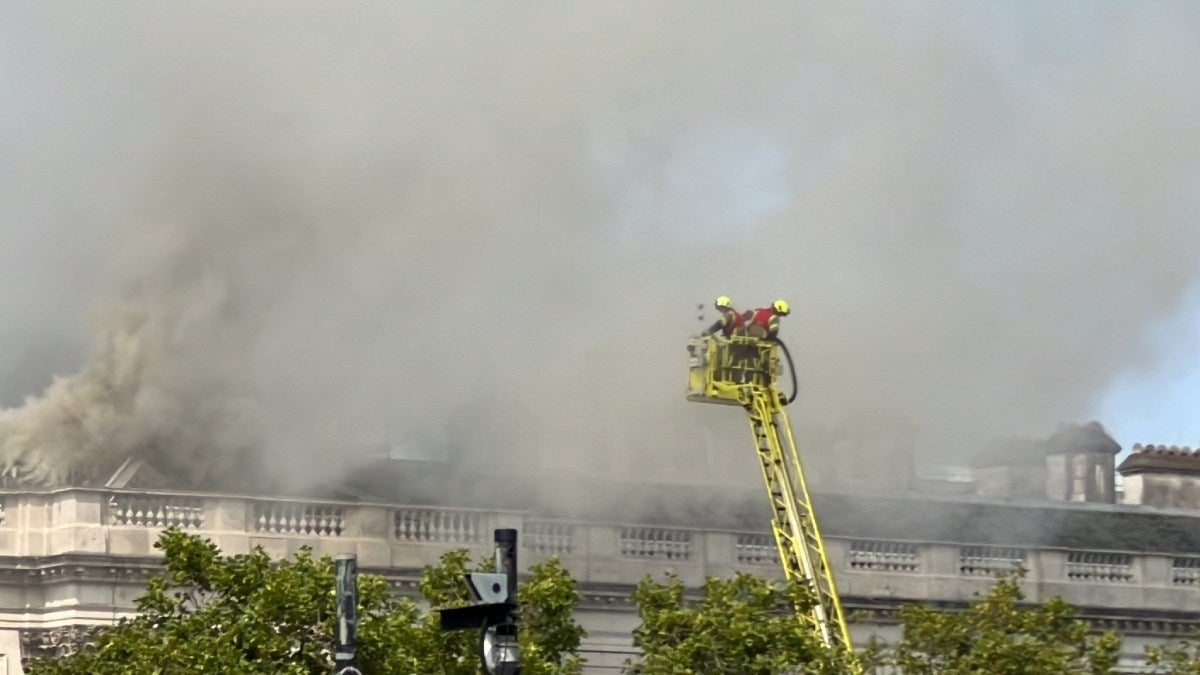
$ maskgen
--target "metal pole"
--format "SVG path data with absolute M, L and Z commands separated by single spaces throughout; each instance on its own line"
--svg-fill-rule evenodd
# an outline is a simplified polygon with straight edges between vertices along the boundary
M 508 597 L 510 602 L 516 603 L 517 599 L 517 538 L 518 534 L 516 529 L 496 529 L 493 534 L 496 547 L 496 563 L 497 573 L 506 574 L 508 578 Z
M 336 587 L 335 666 L 334 675 L 360 675 L 356 660 L 357 645 L 356 640 L 357 614 L 357 563 L 355 554 L 343 554 L 335 558 L 336 572 L 335 581 Z
M 496 562 L 497 572 L 507 575 L 508 602 L 515 608 L 517 605 L 518 589 L 517 542 L 518 533 L 516 529 L 497 529 L 493 532 L 496 549 Z M 518 675 L 521 671 L 518 643 L 518 616 L 515 611 L 510 616 L 510 620 L 507 624 L 496 627 L 497 635 L 512 647 L 503 651 L 502 661 L 497 664 L 496 675 Z

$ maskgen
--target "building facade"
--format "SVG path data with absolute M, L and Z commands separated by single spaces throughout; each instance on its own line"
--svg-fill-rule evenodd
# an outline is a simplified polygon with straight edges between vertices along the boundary
M 362 569 L 387 576 L 401 592 L 414 590 L 421 568 L 449 549 L 466 547 L 486 556 L 495 527 L 515 527 L 522 533 L 521 565 L 558 554 L 579 581 L 583 599 L 578 616 L 590 634 L 583 650 L 593 672 L 616 672 L 631 652 L 629 634 L 638 621 L 628 598 L 639 578 L 671 571 L 691 585 L 738 570 L 777 575 L 774 543 L 765 532 L 628 523 L 580 522 L 545 519 L 534 513 L 326 501 L 265 499 L 238 496 L 76 488 L 3 494 L 0 569 L 0 673 L 19 674 L 22 657 L 67 653 L 77 648 L 88 626 L 111 623 L 129 614 L 148 577 L 159 569 L 152 543 L 164 527 L 176 527 L 209 537 L 230 554 L 260 546 L 280 557 L 307 545 L 323 554 L 356 553 Z M 1117 628 L 1126 635 L 1129 662 L 1135 661 L 1144 643 L 1192 634 L 1200 615 L 1200 518 L 1190 514 L 1144 513 L 1136 506 L 1071 506 L 1060 508 L 894 498 L 881 504 L 841 495 L 825 496 L 829 551 L 846 605 L 857 614 L 855 637 L 894 635 L 893 614 L 903 603 L 924 602 L 953 608 L 989 588 L 994 574 L 1021 566 L 1029 570 L 1023 585 L 1031 601 L 1061 595 L 1101 627 Z M 849 532 L 843 530 L 855 508 L 904 519 L 903 523 Z M 1133 527 L 1146 541 L 1104 539 L 1098 533 Z M 1068 541 L 1052 530 L 1090 520 L 1090 529 Z M 976 523 L 979 537 L 947 537 L 964 522 Z M 1005 537 L 988 532 L 988 528 L 1007 529 L 1016 522 L 1030 526 Z M 1154 527 L 1169 540 L 1147 534 Z
M 744 571 L 778 577 L 775 543 L 766 530 L 769 509 L 752 489 L 695 485 L 618 485 L 583 476 L 578 502 L 593 494 L 601 498 L 576 513 L 516 500 L 502 508 L 461 508 L 438 503 L 426 493 L 418 504 L 362 498 L 300 499 L 128 488 L 13 489 L 0 491 L 0 675 L 21 675 L 24 658 L 67 654 L 86 643 L 90 628 L 129 615 L 149 576 L 160 569 L 153 543 L 164 528 L 174 527 L 208 537 L 230 555 L 260 547 L 281 558 L 309 545 L 319 554 L 356 553 L 361 570 L 384 575 L 401 592 L 414 592 L 422 568 L 451 548 L 471 548 L 479 557 L 490 553 L 494 528 L 519 529 L 521 566 L 557 555 L 581 584 L 582 602 L 577 616 L 589 633 L 583 649 L 590 673 L 617 672 L 632 653 L 630 635 L 638 620 L 629 597 L 640 578 L 672 572 L 695 587 L 708 576 Z M 974 469 L 970 482 L 907 479 L 909 488 L 860 494 L 832 491 L 815 497 L 831 560 L 856 639 L 896 637 L 895 612 L 914 601 L 953 610 L 989 589 L 996 574 L 1024 567 L 1023 589 L 1033 602 L 1061 595 L 1099 628 L 1115 628 L 1126 636 L 1124 666 L 1135 673 L 1145 644 L 1193 635 L 1200 620 L 1200 504 L 1190 486 L 1200 472 L 1200 452 L 1141 445 L 1116 469 L 1115 447 L 1087 442 L 1063 452 L 1061 446 L 1011 454 L 1011 466 L 993 462 Z M 633 509 L 629 501 L 603 496 L 622 493 L 652 496 Z M 1117 472 L 1124 474 L 1125 491 L 1116 490 Z M 518 485 L 511 494 L 530 494 Z

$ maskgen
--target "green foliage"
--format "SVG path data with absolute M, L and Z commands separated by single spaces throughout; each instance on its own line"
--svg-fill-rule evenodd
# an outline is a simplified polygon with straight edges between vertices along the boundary
M 1099 675 L 1113 673 L 1121 646 L 1121 639 L 1113 631 L 1093 636 L 1089 624 L 1077 618 L 1075 609 L 1058 597 L 1030 606 L 1023 604 L 1018 575 L 999 579 L 987 595 L 960 612 L 942 612 L 918 604 L 901 608 L 902 640 L 893 646 L 872 645 L 870 661 L 898 668 L 909 675 L 961 675 L 985 673 L 1000 675 Z
M 138 616 L 99 632 L 95 646 L 66 659 L 33 661 L 27 671 L 31 675 L 104 675 L 190 673 L 243 673 L 253 675 L 325 675 L 331 671 L 335 605 L 334 566 L 330 557 L 315 558 L 307 547 L 288 560 L 273 562 L 260 547 L 244 555 L 222 556 L 213 542 L 168 529 L 155 545 L 164 552 L 164 575 L 151 579 L 145 594 L 137 602 Z M 423 611 L 413 599 L 394 596 L 386 579 L 365 573 L 359 575 L 358 641 L 360 669 L 374 675 L 476 675 L 480 669 L 476 652 L 478 634 L 471 631 L 442 633 L 436 613 Z M 555 558 L 531 568 L 531 577 L 519 590 L 526 622 L 521 638 L 526 673 L 578 673 L 582 663 L 576 652 L 584 633 L 571 616 L 578 599 L 574 581 Z M 420 584 L 421 595 L 430 607 L 465 605 L 467 597 L 461 576 L 470 561 L 466 551 L 452 551 L 442 556 L 440 565 L 425 567 Z
M 1151 668 L 1148 672 L 1158 675 L 1200 675 L 1200 646 L 1195 639 L 1189 639 L 1170 644 L 1148 647 L 1146 651 L 1147 661 Z
M 785 672 L 793 673 L 838 674 L 849 672 L 846 655 L 827 649 L 813 631 L 802 626 L 796 615 L 796 608 L 804 610 L 813 606 L 814 599 L 807 585 L 797 584 L 783 586 L 753 575 L 739 573 L 730 579 L 708 578 L 697 601 L 689 601 L 685 596 L 684 585 L 676 576 L 668 575 L 664 584 L 645 577 L 633 595 L 642 622 L 633 635 L 635 646 L 643 651 L 641 658 L 627 662 L 625 671 L 637 675 L 737 674 L 744 675 L 774 675 Z
M 260 548 L 243 555 L 223 556 L 211 541 L 168 529 L 155 545 L 164 553 L 164 574 L 150 580 L 145 594 L 136 601 L 137 616 L 100 631 L 94 645 L 67 659 L 34 661 L 26 671 L 32 675 L 99 675 L 199 673 L 322 675 L 331 671 L 334 610 L 334 566 L 328 557 L 315 558 L 307 547 L 288 560 L 274 561 Z M 780 585 L 753 575 L 738 574 L 729 579 L 709 578 L 695 597 L 688 596 L 680 579 L 670 574 L 662 583 L 644 577 L 633 595 L 641 621 L 632 638 L 642 655 L 626 663 L 626 672 L 636 675 L 776 675 L 781 673 L 838 674 L 852 672 L 846 654 L 830 650 L 796 619 L 796 609 L 809 609 L 815 600 L 805 584 Z M 1106 675 L 1114 672 L 1122 641 L 1112 632 L 1096 635 L 1060 597 L 1038 604 L 1025 603 L 1017 575 L 1000 579 L 987 594 L 960 612 L 942 612 L 917 604 L 900 609 L 902 637 L 895 645 L 871 644 L 861 656 L 869 672 L 904 672 L 909 675 Z M 422 607 L 458 607 L 470 602 L 461 576 L 471 567 L 469 553 L 460 549 L 443 554 L 438 565 L 425 567 L 419 584 L 420 600 L 394 595 L 386 579 L 365 573 L 359 575 L 359 662 L 364 672 L 380 675 L 477 675 L 477 635 L 474 631 L 441 632 L 437 614 Z M 577 653 L 585 633 L 572 617 L 580 597 L 574 580 L 556 557 L 531 567 L 528 580 L 518 588 L 522 609 L 521 649 L 525 675 L 579 675 L 584 664 Z M 1200 675 L 1200 645 L 1193 639 L 1147 649 L 1150 671 L 1158 675 Z
M 530 567 L 530 580 L 518 588 L 519 602 L 522 608 L 520 643 L 523 675 L 576 675 L 582 671 L 584 661 L 577 653 L 586 632 L 572 618 L 580 598 L 574 580 L 556 556 Z

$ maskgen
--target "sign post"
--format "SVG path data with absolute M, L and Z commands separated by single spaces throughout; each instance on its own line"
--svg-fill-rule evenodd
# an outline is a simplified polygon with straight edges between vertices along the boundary
M 334 675 L 361 675 L 361 671 L 357 668 L 356 656 L 357 648 L 356 638 L 357 618 L 357 565 L 356 556 L 352 554 L 346 554 L 335 557 L 336 616 L 334 662 Z
M 496 564 L 496 573 L 468 573 L 465 580 L 470 594 L 475 603 L 468 606 L 439 610 L 442 630 L 478 630 L 480 634 L 478 652 L 484 671 L 490 675 L 520 675 L 521 669 L 518 641 L 517 564 L 517 529 L 496 529 L 494 533 Z

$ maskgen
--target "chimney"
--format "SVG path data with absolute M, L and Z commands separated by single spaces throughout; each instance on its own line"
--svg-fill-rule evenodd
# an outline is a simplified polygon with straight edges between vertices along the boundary
M 1124 493 L 1122 503 L 1177 508 L 1200 508 L 1200 450 L 1193 452 L 1189 447 L 1145 445 L 1137 444 L 1117 469 L 1124 479 Z
M 973 458 L 971 470 L 975 495 L 983 498 L 1021 501 L 1041 499 L 1045 493 L 1046 473 L 1046 460 L 1045 441 L 1026 438 L 1009 438 L 990 443 L 985 449 Z
M 1070 424 L 1061 426 L 1046 442 L 1045 473 L 1045 494 L 1047 499 L 1057 501 L 1115 503 L 1115 456 L 1121 449 L 1119 444 L 1110 437 L 1098 422 L 1093 421 L 1083 425 Z
M 1120 452 L 1120 446 L 1105 431 L 1099 423 L 1094 421 L 1083 425 L 1071 424 L 1063 425 L 1047 439 L 1011 438 L 994 442 L 971 460 L 975 495 L 991 499 L 1021 500 L 1038 500 L 1116 503 L 1114 456 Z

